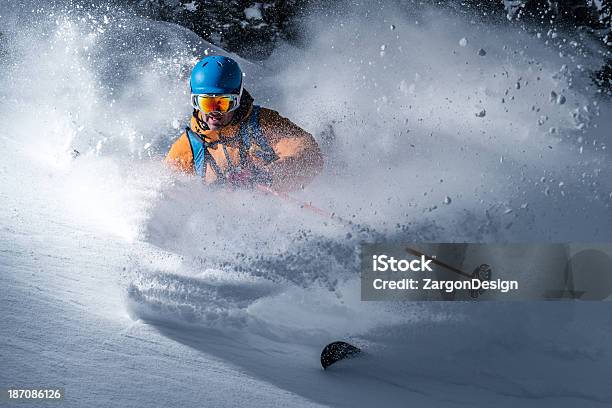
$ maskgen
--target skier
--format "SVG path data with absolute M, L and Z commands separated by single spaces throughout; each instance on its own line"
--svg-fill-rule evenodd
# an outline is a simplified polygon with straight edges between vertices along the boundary
M 166 157 L 166 162 L 175 169 L 202 177 L 207 184 L 224 184 L 240 188 L 252 188 L 258 185 L 263 185 L 277 191 L 287 191 L 294 190 L 310 182 L 323 168 L 323 160 L 319 147 L 311 135 L 275 111 L 254 105 L 252 96 L 243 87 L 243 74 L 238 64 L 233 59 L 223 56 L 207 56 L 197 63 L 190 74 L 191 102 L 194 109 L 190 125 L 172 146 Z

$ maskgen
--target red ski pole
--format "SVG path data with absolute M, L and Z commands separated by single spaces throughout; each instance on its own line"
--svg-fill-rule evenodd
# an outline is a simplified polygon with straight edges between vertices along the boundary
M 269 187 L 263 185 L 257 184 L 256 189 L 265 193 L 270 194 L 281 199 L 292 203 L 297 205 L 301 208 L 309 210 L 321 216 L 332 219 L 336 219 L 345 222 L 345 221 L 338 217 L 334 214 L 315 206 L 310 203 L 304 202 L 284 192 L 279 192 Z

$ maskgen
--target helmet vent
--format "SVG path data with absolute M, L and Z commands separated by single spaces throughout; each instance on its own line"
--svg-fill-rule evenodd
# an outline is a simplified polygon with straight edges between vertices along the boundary
M 208 61 L 203 64 L 202 63 L 202 67 L 206 66 L 208 63 Z

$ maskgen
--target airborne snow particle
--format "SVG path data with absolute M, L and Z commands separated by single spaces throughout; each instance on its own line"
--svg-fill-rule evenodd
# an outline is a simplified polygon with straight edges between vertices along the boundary
M 468 42 L 466 38 L 461 38 L 459 42 L 459 44 L 461 47 L 465 47 L 466 46 Z
M 485 50 L 481 48 L 481 49 L 478 50 L 478 55 L 480 56 L 484 56 L 486 55 L 486 51 Z
M 251 7 L 245 8 L 244 11 L 245 17 L 248 19 L 261 20 L 263 19 L 260 8 L 260 3 L 255 3 L 255 5 Z
M 556 99 L 556 103 L 560 105 L 563 105 L 566 101 L 566 97 L 563 95 L 559 94 Z
M 191 2 L 184 4 L 183 7 L 188 11 L 193 12 L 197 11 L 198 5 L 196 1 L 195 0 Z
M 558 95 L 555 91 L 551 91 L 550 96 L 550 102 L 555 102 L 558 96 Z
M 443 202 L 443 204 L 448 205 L 452 202 L 451 198 L 448 196 L 446 196 Z
M 390 29 L 391 31 L 395 30 L 396 26 L 392 24 L 390 25 Z

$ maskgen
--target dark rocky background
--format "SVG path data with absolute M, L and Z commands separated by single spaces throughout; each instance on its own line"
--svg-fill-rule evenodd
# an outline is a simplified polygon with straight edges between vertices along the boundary
M 225 48 L 246 58 L 257 59 L 264 59 L 268 56 L 277 40 L 282 39 L 297 43 L 303 41 L 296 23 L 308 11 L 324 11 L 327 3 L 317 0 L 268 0 L 264 2 L 249 0 L 131 0 L 133 6 L 142 14 L 152 18 L 177 23 L 189 28 L 208 41 Z M 587 29 L 604 42 L 612 46 L 611 16 L 612 0 L 589 0 L 561 1 L 539 0 L 441 0 L 432 2 L 414 1 L 401 1 L 408 7 L 417 7 L 428 4 L 446 8 L 457 13 L 472 15 L 476 18 L 516 24 L 526 27 L 547 27 L 568 30 Z M 362 1 L 358 7 L 364 7 Z
M 296 23 L 311 5 L 312 1 L 304 0 L 275 0 L 263 2 L 248 0 L 134 0 L 132 5 L 140 14 L 155 19 L 177 23 L 190 29 L 206 40 L 225 49 L 251 60 L 262 60 L 268 57 L 279 38 L 296 44 L 303 40 L 300 36 Z
M 130 0 L 130 5 L 138 14 L 155 19 L 177 23 L 194 31 L 204 39 L 250 60 L 264 60 L 270 55 L 277 41 L 283 40 L 297 46 L 306 44 L 308 40 L 300 30 L 298 22 L 306 13 L 323 12 L 329 3 L 318 0 L 269 0 L 262 2 L 250 0 Z M 610 54 L 612 50 L 612 0 L 588 0 L 562 1 L 540 0 L 443 0 L 428 2 L 410 1 L 399 2 L 407 7 L 435 6 L 447 9 L 451 12 L 499 24 L 511 24 L 526 30 L 559 30 L 569 34 L 573 31 L 581 31 L 603 42 Z M 604 94 L 612 95 L 612 57 L 608 57 L 608 63 L 601 67 L 593 67 L 593 80 Z

